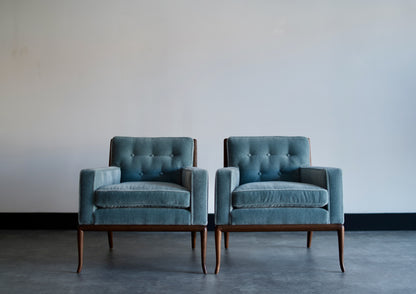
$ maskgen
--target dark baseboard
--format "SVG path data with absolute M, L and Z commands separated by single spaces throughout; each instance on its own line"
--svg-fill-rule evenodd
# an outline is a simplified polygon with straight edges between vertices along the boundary
M 215 229 L 215 216 L 212 212 L 212 214 L 208 214 L 208 225 L 207 227 L 208 231 L 214 231 Z
M 77 228 L 78 220 L 78 213 L 0 213 L 0 229 L 26 229 L 30 230 L 35 229 L 66 230 L 71 230 Z
M 77 213 L 0 213 L 0 229 L 28 229 L 26 230 L 37 229 L 66 230 L 74 230 L 77 226 L 78 217 Z M 362 213 L 360 214 L 345 214 L 345 229 L 349 231 L 387 230 L 416 230 L 416 213 L 370 213 L 368 214 Z M 214 230 L 214 214 L 208 214 L 208 230 Z
M 362 213 L 358 214 L 345 214 L 345 229 L 351 231 L 357 231 L 380 230 L 416 230 L 416 213 L 373 213 L 369 214 Z

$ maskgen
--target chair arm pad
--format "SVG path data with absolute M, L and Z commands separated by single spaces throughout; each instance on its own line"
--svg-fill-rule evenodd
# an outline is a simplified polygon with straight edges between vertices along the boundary
M 182 182 L 183 186 L 189 190 L 191 194 L 191 203 L 192 225 L 207 225 L 208 221 L 207 217 L 208 213 L 207 206 L 208 208 L 208 174 L 207 170 L 195 167 L 190 167 L 182 169 Z
M 79 224 L 93 224 L 93 213 L 95 209 L 94 202 L 94 194 L 95 190 L 101 186 L 115 184 L 120 183 L 121 172 L 119 167 L 107 167 L 105 168 L 85 169 L 81 170 L 80 175 L 79 205 L 79 213 L 78 218 Z
M 225 167 L 217 170 L 216 174 L 215 191 L 215 225 L 223 225 L 230 224 L 230 213 L 232 209 L 232 202 L 231 195 L 235 188 L 239 185 L 240 179 L 240 173 L 238 168 L 234 167 Z
M 305 167 L 300 169 L 300 178 L 301 182 L 316 185 L 320 187 L 324 188 L 328 190 L 329 197 L 328 208 L 330 215 L 330 224 L 344 224 L 343 201 L 343 194 L 342 173 L 341 169 L 337 168 L 325 167 Z

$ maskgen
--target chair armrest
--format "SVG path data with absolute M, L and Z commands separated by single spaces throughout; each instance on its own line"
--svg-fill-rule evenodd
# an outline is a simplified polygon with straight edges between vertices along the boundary
M 208 174 L 207 170 L 195 167 L 190 167 L 182 169 L 182 182 L 183 186 L 187 188 L 190 192 L 191 196 L 191 205 L 192 225 L 207 225 L 208 221 L 207 217 L 208 213 L 207 206 L 208 208 Z
M 323 167 L 305 167 L 300 169 L 300 176 L 301 182 L 316 185 L 320 187 L 324 188 L 328 190 L 329 197 L 328 208 L 330 215 L 330 224 L 344 224 L 343 201 L 343 192 L 342 177 L 342 173 L 341 169 L 337 168 Z
M 121 172 L 119 167 L 105 167 L 107 168 L 85 169 L 81 170 L 80 175 L 79 205 L 79 213 L 78 218 L 79 224 L 93 224 L 93 213 L 95 209 L 94 202 L 94 196 L 95 190 L 101 186 L 120 183 Z
M 237 186 L 239 186 L 240 178 L 240 173 L 238 167 L 229 167 L 223 168 L 217 170 L 216 174 L 215 191 L 215 225 L 222 225 L 231 224 L 230 219 L 230 213 L 232 209 L 231 196 L 232 193 Z

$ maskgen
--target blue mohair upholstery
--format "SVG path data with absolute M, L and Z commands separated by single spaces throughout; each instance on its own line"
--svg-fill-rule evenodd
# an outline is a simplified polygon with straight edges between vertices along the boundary
M 328 194 L 327 190 L 314 185 L 294 182 L 278 181 L 267 181 L 263 182 L 255 182 L 243 184 L 235 189 L 232 194 L 232 204 L 234 208 L 261 208 L 284 207 L 315 207 L 320 208 L 325 206 L 328 202 Z
M 239 167 L 240 173 L 240 184 L 244 184 L 249 182 L 268 181 L 288 181 L 299 182 L 299 167 L 310 166 L 310 155 L 309 140 L 305 137 L 230 137 L 227 144 L 228 152 L 228 166 Z
M 215 183 L 215 225 L 225 225 L 230 224 L 230 214 L 232 210 L 232 193 L 239 184 L 240 180 L 240 175 L 238 167 L 228 167 L 226 168 L 222 168 L 217 170 L 216 174 Z
M 300 168 L 300 174 L 301 182 L 316 185 L 325 189 L 327 189 L 329 194 L 328 209 L 330 213 L 330 223 L 335 224 L 344 224 L 343 201 L 343 192 L 342 173 L 341 169 L 337 168 L 323 167 L 308 167 L 306 168 Z
M 229 137 L 226 146 L 229 155 L 226 159 L 229 167 L 220 169 L 216 172 L 215 205 L 215 219 L 216 225 L 309 224 L 342 224 L 344 220 L 343 209 L 342 174 L 340 168 L 310 167 L 310 151 L 309 140 L 304 137 Z
M 193 167 L 194 143 L 193 138 L 148 138 L 114 137 L 111 142 L 110 164 L 115 166 L 107 168 L 82 170 L 80 177 L 80 201 L 79 224 L 114 225 L 207 225 L 208 174 L 206 170 Z
M 329 214 L 327 210 L 322 208 L 254 208 L 250 209 L 234 209 L 231 213 L 231 225 L 245 225 L 282 224 L 329 224 Z
M 182 137 L 161 137 L 157 138 L 135 137 L 113 137 L 111 144 L 110 166 L 117 166 L 121 168 L 121 182 L 132 181 L 153 181 L 168 182 L 180 184 L 182 178 L 181 169 L 185 167 L 192 167 L 194 146 L 192 138 Z
M 206 170 L 194 167 L 183 168 L 182 175 L 182 180 L 183 186 L 187 188 L 191 192 L 190 203 L 191 201 L 190 207 L 192 214 L 192 219 L 191 221 L 193 225 L 208 225 L 208 173 Z
M 125 224 L 138 225 L 191 225 L 191 211 L 184 209 L 160 208 L 114 208 L 112 209 L 97 209 L 94 214 L 95 224 L 98 225 L 121 225 Z
M 110 208 L 143 207 L 149 207 L 184 208 L 189 208 L 190 204 L 190 192 L 185 188 L 177 184 L 162 182 L 154 182 L 142 181 L 140 182 L 128 182 L 112 185 L 108 185 L 98 188 L 95 192 L 95 205 L 99 208 Z
M 85 169 L 81 171 L 80 176 L 80 185 L 79 212 L 78 216 L 79 220 L 79 224 L 94 224 L 93 213 L 95 209 L 94 200 L 94 193 L 96 189 L 102 186 L 106 185 L 110 185 L 120 183 L 120 177 L 121 175 L 120 168 L 116 167 L 106 167 L 108 168 Z

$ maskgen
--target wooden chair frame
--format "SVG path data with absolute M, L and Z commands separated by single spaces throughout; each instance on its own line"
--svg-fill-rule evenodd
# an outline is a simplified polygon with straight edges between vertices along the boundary
M 203 273 L 207 275 L 206 264 L 207 231 L 207 226 L 201 225 L 78 225 L 77 242 L 78 240 L 78 264 L 77 273 L 81 272 L 83 265 L 84 231 L 108 231 L 108 242 L 110 250 L 113 249 L 113 231 L 144 231 L 148 232 L 151 231 L 178 232 L 180 231 L 191 232 L 191 245 L 194 250 L 196 246 L 196 233 L 200 231 L 201 241 L 201 262 Z M 197 167 L 197 140 L 193 139 L 194 143 L 193 166 Z M 110 147 L 110 165 L 111 163 L 112 151 Z
M 311 247 L 313 231 L 337 231 L 338 237 L 339 264 L 342 272 L 345 272 L 344 265 L 343 255 L 344 247 L 344 224 L 304 224 L 306 225 L 299 224 L 291 225 L 283 224 L 281 225 L 216 225 L 215 230 L 216 265 L 215 270 L 215 274 L 218 274 L 220 269 L 221 255 L 221 242 L 222 232 L 224 232 L 224 246 L 227 250 L 229 246 L 229 232 L 257 232 L 280 231 L 307 231 L 307 248 Z M 224 167 L 228 167 L 228 149 L 227 147 L 228 139 L 224 139 Z

